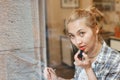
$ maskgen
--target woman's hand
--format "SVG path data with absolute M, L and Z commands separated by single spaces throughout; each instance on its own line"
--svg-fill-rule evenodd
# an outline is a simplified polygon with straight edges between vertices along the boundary
M 83 54 L 82 52 L 83 56 L 82 60 L 78 58 L 78 55 L 80 51 L 79 51 L 75 54 L 74 58 L 75 60 L 74 64 L 77 66 L 81 66 L 80 67 L 84 68 L 88 76 L 88 80 L 97 80 L 97 79 L 93 71 L 91 66 L 91 62 L 88 56 L 86 56 L 88 55 L 83 52 Z
M 55 72 L 56 71 L 51 68 L 47 67 L 44 69 L 44 77 L 48 80 L 57 80 L 57 76 Z
M 85 69 L 87 69 L 91 68 L 91 63 L 89 57 L 87 56 L 88 55 L 83 52 L 82 54 L 83 56 L 82 60 L 78 58 L 78 54 L 80 53 L 80 49 L 74 56 L 75 62 L 73 63 L 77 66 L 79 66 Z

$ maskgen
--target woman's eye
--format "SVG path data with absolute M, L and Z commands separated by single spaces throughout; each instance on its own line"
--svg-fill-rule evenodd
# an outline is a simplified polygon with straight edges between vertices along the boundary
M 85 32 L 80 32 L 79 34 L 82 38 L 84 36 Z
M 69 38 L 72 39 L 75 37 L 72 35 L 68 35 Z

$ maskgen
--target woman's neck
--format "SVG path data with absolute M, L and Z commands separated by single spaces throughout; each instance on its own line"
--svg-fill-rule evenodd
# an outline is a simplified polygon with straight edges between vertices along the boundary
M 96 44 L 94 49 L 90 54 L 89 52 L 88 56 L 90 59 L 96 58 L 99 53 L 101 49 L 102 44 L 99 42 L 97 43 Z

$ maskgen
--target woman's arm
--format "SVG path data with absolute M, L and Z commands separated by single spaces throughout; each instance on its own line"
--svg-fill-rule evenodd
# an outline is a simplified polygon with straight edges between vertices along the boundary
M 97 80 L 97 79 L 92 69 L 93 68 L 88 68 L 90 69 L 85 69 L 86 72 L 88 77 L 88 80 Z

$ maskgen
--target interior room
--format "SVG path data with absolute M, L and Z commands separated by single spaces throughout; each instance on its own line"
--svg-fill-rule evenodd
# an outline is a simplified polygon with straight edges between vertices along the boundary
M 120 51 L 120 46 L 119 48 L 120 42 L 120 0 L 0 0 L 0 53 L 0 80 L 46 80 L 43 75 L 43 71 L 45 67 L 50 67 L 56 70 L 57 71 L 55 71 L 58 76 L 63 77 L 68 79 L 73 78 L 75 72 L 74 59 L 74 55 L 76 51 L 71 44 L 70 40 L 66 37 L 65 32 L 65 20 L 68 16 L 73 10 L 81 8 L 85 9 L 93 5 L 101 11 L 103 12 L 105 17 L 102 29 L 102 34 L 103 38 L 108 45 L 113 48 L 119 51 Z
M 74 9 L 83 8 L 87 8 L 93 5 L 98 8 L 98 9 L 104 13 L 105 19 L 102 31 L 103 31 L 102 36 L 106 43 L 113 48 L 114 48 L 120 51 L 120 46 L 119 48 L 120 43 L 120 39 L 119 35 L 120 32 L 116 33 L 115 27 L 120 26 L 120 9 L 119 11 L 120 5 L 120 1 L 118 0 L 59 0 L 61 1 L 53 0 L 48 0 L 50 1 L 46 1 L 46 18 L 47 36 L 47 55 L 48 66 L 50 66 L 57 69 L 56 71 L 58 74 L 59 75 L 63 77 L 69 78 L 73 77 L 74 73 L 74 66 L 73 64 L 74 60 L 73 58 L 74 54 L 71 47 L 70 42 L 67 38 L 64 33 L 65 23 L 66 16 L 68 16 Z M 72 74 L 68 76 L 67 73 L 72 73 Z M 65 71 L 62 71 L 62 67 L 63 69 Z

